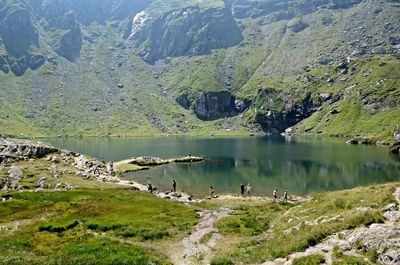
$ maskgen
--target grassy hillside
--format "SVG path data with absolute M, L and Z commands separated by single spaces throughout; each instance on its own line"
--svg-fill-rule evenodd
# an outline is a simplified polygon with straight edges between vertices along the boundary
M 299 123 L 298 132 L 346 136 L 362 134 L 375 139 L 387 139 L 396 123 L 395 118 L 398 114 L 399 24 L 399 5 L 394 1 L 381 0 L 373 2 L 357 1 L 283 1 L 281 5 L 269 0 L 241 1 L 204 0 L 200 5 L 195 1 L 141 1 L 134 6 L 126 1 L 103 0 L 102 5 L 82 5 L 75 1 L 67 4 L 61 1 L 25 1 L 18 4 L 9 0 L 0 6 L 2 16 L 7 18 L 0 29 L 0 134 L 31 136 L 66 135 L 123 135 L 132 136 L 178 134 L 249 134 L 248 127 L 261 129 L 268 133 L 279 133 Z M 222 119 L 206 121 L 199 119 L 199 110 L 206 112 L 222 103 L 218 97 L 214 103 L 204 99 L 208 92 L 227 91 L 232 97 L 231 103 L 219 109 L 231 108 L 226 113 L 238 115 L 233 118 L 226 118 L 222 115 L 211 115 Z M 331 118 L 329 112 L 333 105 L 320 98 L 320 93 L 330 93 L 343 111 Z M 233 38 L 226 38 L 218 25 L 225 25 L 225 31 Z M 344 125 L 343 118 L 352 119 L 352 125 Z M 334 68 L 345 62 L 347 70 Z M 15 11 L 28 16 L 11 16 Z M 19 51 L 14 53 L 13 40 Z M 387 63 L 379 67 L 374 62 Z M 17 36 L 14 31 L 24 33 Z M 376 85 L 382 79 L 382 85 Z

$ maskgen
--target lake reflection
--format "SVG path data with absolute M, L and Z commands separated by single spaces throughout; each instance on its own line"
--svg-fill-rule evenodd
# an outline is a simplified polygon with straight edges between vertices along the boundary
M 238 193 L 240 184 L 251 183 L 253 194 L 264 195 L 270 195 L 275 187 L 280 190 L 286 189 L 291 193 L 303 195 L 312 192 L 349 188 L 362 185 L 400 180 L 400 162 L 398 157 L 390 156 L 385 147 L 367 146 L 355 146 L 344 144 L 344 139 L 264 137 L 214 138 L 172 137 L 164 138 L 112 139 L 108 140 L 100 139 L 51 139 L 50 142 L 57 146 L 108 160 L 120 160 L 135 156 L 141 156 L 146 155 L 166 158 L 186 155 L 190 152 L 194 155 L 203 155 L 207 157 L 207 161 L 201 163 L 183 164 L 170 164 L 145 171 L 126 174 L 124 177 L 133 179 L 143 183 L 150 181 L 161 190 L 170 190 L 173 178 L 178 182 L 178 190 L 183 190 L 198 196 L 204 196 L 207 192 L 210 185 L 214 186 L 217 193 Z

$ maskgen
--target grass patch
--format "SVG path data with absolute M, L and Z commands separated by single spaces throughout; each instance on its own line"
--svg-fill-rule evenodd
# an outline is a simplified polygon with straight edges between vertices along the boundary
M 316 265 L 325 263 L 325 259 L 322 255 L 318 254 L 314 254 L 316 255 L 309 255 L 304 257 L 298 258 L 293 260 L 292 265 Z
M 279 257 L 285 257 L 295 252 L 300 252 L 319 243 L 328 236 L 340 231 L 383 221 L 383 217 L 378 210 L 372 209 L 373 205 L 377 208 L 381 207 L 393 201 L 394 184 L 382 185 L 357 188 L 350 190 L 341 191 L 316 195 L 313 200 L 303 203 L 292 209 L 285 215 L 280 214 L 270 220 L 274 225 L 269 235 L 256 236 L 244 238 L 237 243 L 232 249 L 228 251 L 233 260 L 248 263 L 259 263 L 268 260 L 273 260 Z M 227 231 L 235 233 L 242 229 L 242 224 L 238 226 L 238 219 L 235 219 L 236 226 Z M 364 212 L 355 210 L 359 207 L 371 207 L 369 211 Z M 223 232 L 224 227 L 220 228 Z
M 129 238 L 131 242 L 143 241 L 144 249 L 147 241 L 153 240 L 176 241 L 187 235 L 197 221 L 197 212 L 179 203 L 160 199 L 145 193 L 122 190 L 106 189 L 104 190 L 78 190 L 63 192 L 13 193 L 13 200 L 0 204 L 0 223 L 13 223 L 18 221 L 22 224 L 19 229 L 12 233 L 1 233 L 0 238 L 0 251 L 3 255 L 0 259 L 0 264 L 27 264 L 28 261 L 34 264 L 163 264 L 167 261 L 154 253 L 137 247 L 125 245 L 116 241 L 118 237 Z M 101 233 L 101 241 L 95 237 L 93 232 Z M 24 223 L 20 220 L 30 220 Z
M 266 231 L 269 227 L 271 221 L 284 211 L 290 208 L 293 205 L 286 203 L 268 203 L 267 205 L 254 207 L 244 206 L 236 208 L 230 216 L 223 218 L 218 221 L 216 226 L 221 233 L 226 234 L 234 234 L 242 236 L 247 236 L 258 235 Z

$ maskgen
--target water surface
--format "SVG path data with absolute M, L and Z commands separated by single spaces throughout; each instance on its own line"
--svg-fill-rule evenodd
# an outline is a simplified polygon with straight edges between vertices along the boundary
M 302 195 L 314 192 L 335 190 L 370 184 L 381 183 L 400 180 L 400 161 L 398 157 L 389 155 L 386 147 L 350 145 L 345 144 L 343 139 L 290 137 L 248 137 L 226 138 L 165 137 L 159 138 L 110 139 L 88 138 L 77 139 L 73 138 L 48 139 L 52 144 L 59 147 L 89 155 L 108 161 L 115 161 L 137 156 L 157 156 L 163 158 L 170 158 L 189 154 L 207 156 L 207 161 L 201 163 L 183 164 L 170 164 L 145 171 L 128 173 L 124 177 L 143 183 L 150 181 L 161 190 L 171 190 L 173 178 L 177 181 L 178 190 L 183 190 L 197 196 L 203 196 L 208 193 L 208 188 L 211 184 L 217 193 L 238 193 L 240 184 L 250 183 L 253 194 L 262 195 L 270 195 L 272 190 L 276 188 L 282 192 L 285 188 L 291 193 Z

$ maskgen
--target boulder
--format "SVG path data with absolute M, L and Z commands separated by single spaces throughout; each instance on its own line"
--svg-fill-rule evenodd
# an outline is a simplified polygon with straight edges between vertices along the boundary
M 400 154 L 400 142 L 399 142 L 392 144 L 389 148 L 389 152 L 393 154 L 398 154 L 396 155 Z
M 43 188 L 45 184 L 45 182 L 47 178 L 43 176 L 44 177 L 40 177 L 36 183 L 39 187 Z
M 9 177 L 9 181 L 11 184 L 11 188 L 14 189 L 18 183 L 19 183 L 22 176 L 23 176 L 23 172 L 21 168 L 16 166 L 12 165 L 9 171 L 8 170 Z

